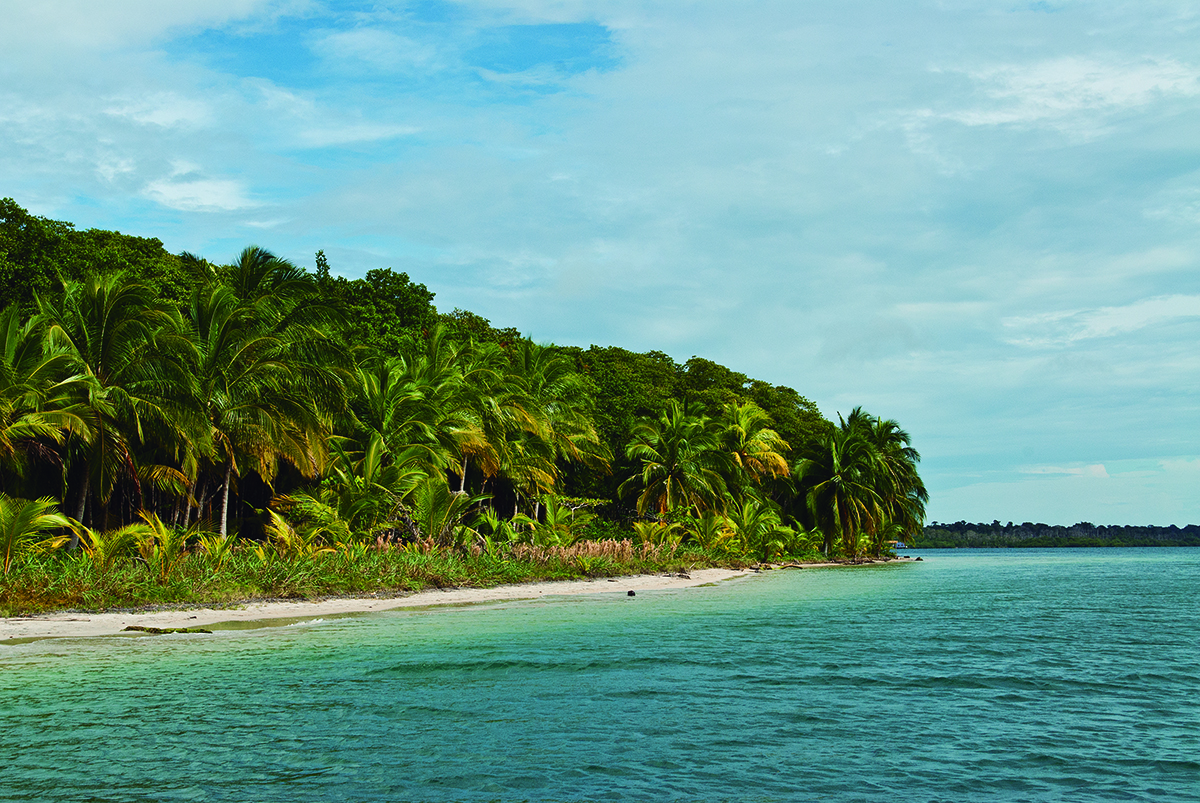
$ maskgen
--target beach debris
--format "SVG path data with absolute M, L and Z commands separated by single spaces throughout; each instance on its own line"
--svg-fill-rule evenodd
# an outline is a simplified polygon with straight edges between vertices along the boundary
M 156 635 L 178 633 L 203 633 L 210 634 L 214 631 L 202 628 L 161 628 L 135 625 L 131 625 L 124 628 L 122 632 L 127 631 L 144 632 L 151 635 Z

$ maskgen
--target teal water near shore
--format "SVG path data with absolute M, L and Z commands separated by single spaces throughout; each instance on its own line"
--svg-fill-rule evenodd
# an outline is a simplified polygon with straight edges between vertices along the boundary
M 89 801 L 517 801 L 668 800 L 1003 801 L 1200 800 L 1200 548 L 931 551 L 923 563 L 776 572 L 706 588 L 383 613 L 210 635 L 129 636 L 0 646 L 0 800 Z

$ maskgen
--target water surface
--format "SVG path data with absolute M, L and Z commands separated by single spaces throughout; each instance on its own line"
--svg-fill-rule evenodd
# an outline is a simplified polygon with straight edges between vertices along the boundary
M 863 568 L 780 571 L 707 588 L 382 613 L 251 631 L 41 642 L 0 648 L 0 799 L 63 801 L 817 800 L 886 801 L 1200 800 L 1200 549 L 934 551 L 922 563 Z

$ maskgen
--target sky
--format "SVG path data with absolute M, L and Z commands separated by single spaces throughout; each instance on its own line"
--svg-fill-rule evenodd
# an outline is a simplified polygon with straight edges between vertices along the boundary
M 763 1 L 497 0 L 356 3 L 313 0 L 38 0 L 0 0 L 0 192 L 37 214 L 163 240 L 167 249 L 227 262 L 251 242 L 309 267 L 323 248 L 334 272 L 351 277 L 388 266 L 430 287 L 441 310 L 465 308 L 545 342 L 663 350 L 679 361 L 701 355 L 759 379 L 794 387 L 832 418 L 857 406 L 902 424 L 921 453 L 931 520 L 1183 525 L 1200 522 L 1200 39 L 1200 2 Z

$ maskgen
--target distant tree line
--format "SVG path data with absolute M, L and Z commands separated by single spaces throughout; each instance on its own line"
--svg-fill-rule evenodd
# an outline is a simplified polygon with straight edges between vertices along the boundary
M 1174 526 L 1098 526 L 1089 522 L 1080 522 L 1072 526 L 1051 525 L 1031 522 L 1002 524 L 998 519 L 989 524 L 960 521 L 953 523 L 929 522 L 915 545 L 926 548 L 1077 547 L 1200 546 L 1200 525 Z

